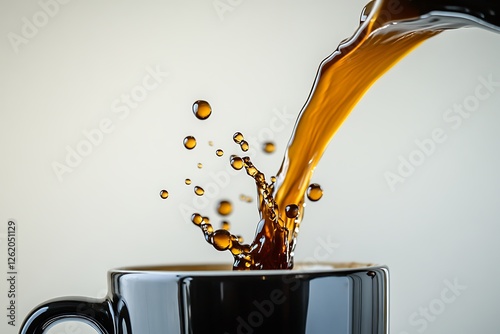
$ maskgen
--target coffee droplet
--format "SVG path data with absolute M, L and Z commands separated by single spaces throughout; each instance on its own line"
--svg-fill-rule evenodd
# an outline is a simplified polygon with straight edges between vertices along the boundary
M 202 169 L 203 168 L 203 164 L 202 163 L 198 163 L 197 166 L 198 169 Z
M 204 195 L 204 189 L 198 186 L 195 186 L 194 191 L 196 195 L 200 196 Z
M 308 187 L 307 194 L 308 199 L 312 201 L 317 201 L 321 199 L 323 195 L 323 191 L 320 185 L 315 183 L 313 183 Z
M 247 195 L 241 194 L 239 198 L 240 200 L 245 202 L 250 203 L 253 201 L 253 198 Z
M 225 152 L 221 149 L 219 149 L 216 151 L 216 155 L 219 157 L 222 157 L 224 153 Z
M 297 218 L 299 215 L 299 209 L 297 205 L 293 204 L 286 206 L 285 211 L 287 217 L 293 219 L 293 218 Z
M 237 236 L 237 239 L 240 244 L 242 244 L 244 242 L 244 238 L 241 236 Z
M 186 149 L 193 150 L 191 149 L 195 148 L 197 143 L 195 137 L 191 136 L 186 136 L 188 137 L 185 137 L 183 142 Z
M 196 225 L 200 225 L 203 221 L 204 220 L 202 216 L 200 214 L 196 213 L 194 213 L 191 217 L 191 221 Z
M 456 22 L 456 17 L 450 16 L 450 21 L 433 22 L 427 13 L 429 8 L 438 8 L 437 1 L 428 0 L 414 1 L 405 1 L 405 7 L 402 13 L 391 12 L 392 15 L 386 15 L 391 6 L 391 1 L 373 1 L 364 10 L 360 19 L 363 24 L 350 39 L 344 41 L 337 49 L 343 52 L 337 52 L 325 59 L 315 80 L 313 88 L 296 122 L 280 168 L 270 184 L 266 181 L 266 177 L 252 162 L 247 154 L 239 154 L 243 157 L 231 156 L 230 162 L 233 169 L 243 169 L 255 182 L 257 193 L 253 198 L 258 205 L 260 218 L 256 232 L 249 244 L 242 244 L 243 240 L 236 234 L 232 234 L 224 228 L 216 231 L 207 219 L 194 216 L 193 221 L 203 232 L 205 240 L 220 250 L 229 250 L 234 256 L 233 270 L 246 270 L 292 269 L 294 251 L 301 221 L 304 215 L 304 201 L 317 201 L 323 197 L 323 191 L 320 186 L 309 181 L 315 168 L 328 143 L 337 131 L 362 95 L 381 75 L 421 42 L 441 32 L 448 24 L 458 28 L 464 24 Z M 279 148 L 269 136 L 258 142 L 258 150 L 276 154 Z M 238 132 L 233 134 L 233 140 L 244 152 L 251 150 L 242 133 Z M 464 4 L 461 8 L 466 12 L 472 11 L 473 6 Z M 483 14 L 474 7 L 473 14 L 479 18 Z M 201 199 L 208 199 L 211 194 L 206 184 L 207 192 Z M 197 105 L 195 114 L 201 110 L 201 105 Z M 374 270 L 367 275 L 379 275 Z M 440 20 L 445 20 L 445 16 L 439 15 Z M 223 146 L 219 142 L 215 149 Z M 233 152 L 225 151 L 229 156 Z M 327 101 L 332 103 L 321 103 Z
M 167 199 L 169 196 L 169 192 L 166 190 L 161 190 L 160 195 L 161 198 L 163 199 Z
M 248 142 L 247 142 L 244 140 L 243 139 L 240 143 L 240 148 L 241 146 L 242 151 L 247 152 L 249 150 L 249 146 Z
M 277 180 L 275 176 L 271 176 L 271 178 L 270 178 L 272 183 L 276 183 Z
M 192 109 L 194 114 L 198 119 L 203 120 L 207 119 L 211 114 L 212 110 L 210 105 L 208 102 L 201 100 L 197 100 L 193 105 Z
M 208 142 L 209 146 L 212 146 L 210 147 L 214 146 L 214 142 L 213 141 L 210 141 Z
M 221 200 L 223 201 L 220 201 L 217 208 L 217 212 L 221 215 L 224 216 L 231 214 L 232 210 L 232 203 L 226 200 Z
M 244 163 L 243 159 L 237 156 L 233 155 L 232 157 L 231 155 L 230 162 L 231 166 L 236 170 L 240 170 L 244 167 Z
M 222 221 L 221 226 L 221 228 L 225 230 L 229 230 L 230 228 L 230 223 L 227 221 Z
M 236 132 L 233 136 L 233 139 L 235 143 L 239 144 L 243 141 L 244 137 L 240 132 Z
M 274 143 L 272 142 L 267 142 L 263 144 L 263 149 L 265 153 L 272 153 L 274 152 L 276 148 Z
M 204 235 L 207 242 L 212 242 L 211 237 L 212 237 L 213 227 L 209 222 L 208 218 L 207 217 L 203 217 L 202 223 L 199 226 L 203 232 Z
M 223 229 L 222 229 L 214 231 L 212 237 L 213 246 L 218 250 L 225 250 L 230 248 L 232 244 L 231 237 L 230 233 L 227 230 Z
M 185 180 L 185 184 L 187 185 L 191 185 L 192 182 L 191 179 L 187 178 Z

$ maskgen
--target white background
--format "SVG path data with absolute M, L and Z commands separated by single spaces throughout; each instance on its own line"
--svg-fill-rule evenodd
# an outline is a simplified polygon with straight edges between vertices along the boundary
M 225 170 L 229 154 L 238 152 L 230 137 L 236 130 L 257 138 L 276 121 L 277 112 L 297 115 L 307 97 L 320 61 L 334 51 L 340 41 L 354 32 L 364 1 L 233 1 L 232 9 L 219 16 L 211 1 L 72 1 L 60 5 L 55 15 L 16 51 L 8 39 L 9 32 L 22 35 L 23 17 L 30 21 L 42 10 L 38 1 L 0 1 L 0 23 L 0 206 L 1 236 L 5 237 L 7 220 L 15 219 L 18 225 L 18 326 L 29 310 L 44 300 L 66 295 L 104 296 L 107 269 L 139 264 L 231 262 L 230 253 L 218 253 L 205 243 L 199 230 L 189 223 L 179 209 L 181 203 L 192 207 L 193 191 L 182 182 L 188 176 L 201 185 L 214 181 L 210 175 Z M 474 28 L 447 32 L 424 43 L 374 85 L 333 139 L 313 178 L 324 187 L 325 195 L 319 203 L 309 203 L 296 252 L 297 260 L 311 257 L 325 239 L 337 245 L 327 261 L 369 261 L 387 264 L 391 272 L 391 332 L 397 334 L 430 333 L 497 333 L 500 326 L 498 244 L 500 233 L 499 119 L 500 86 L 456 129 L 442 119 L 447 109 L 470 100 L 482 77 L 500 81 L 500 35 Z M 238 194 L 254 195 L 252 180 L 239 173 L 214 198 L 234 198 L 233 231 L 250 237 L 258 219 L 255 205 L 237 201 Z M 418 148 L 414 141 L 428 139 L 435 128 L 441 128 L 447 137 L 406 180 L 391 191 L 383 175 L 388 171 L 396 172 L 401 156 L 407 159 Z M 74 149 L 87 139 L 82 132 L 96 130 L 103 119 L 110 119 L 114 127 L 77 166 L 58 180 L 52 163 L 65 163 L 68 147 Z M 113 112 L 112 102 L 140 86 L 149 66 L 170 74 L 127 116 Z M 278 150 L 273 156 L 257 151 L 254 160 L 269 176 L 277 172 L 294 123 L 289 119 L 273 134 Z M 467 287 L 431 320 L 422 320 L 421 309 L 439 306 L 446 279 Z M 197 98 L 211 102 L 214 114 L 205 123 L 194 119 L 190 107 Z M 0 279 L 0 332 L 15 333 L 19 330 L 6 324 L 7 280 Z M 199 138 L 198 147 L 191 153 L 182 148 L 182 138 L 191 133 Z M 212 203 L 201 210 L 218 222 Z M 225 159 L 215 158 L 214 149 L 220 147 L 226 150 Z M 1 250 L 2 268 L 6 272 L 5 238 Z M 165 187 L 171 196 L 161 201 L 158 192 Z M 198 161 L 205 163 L 202 171 L 195 168 Z M 217 147 L 207 146 L 210 139 Z

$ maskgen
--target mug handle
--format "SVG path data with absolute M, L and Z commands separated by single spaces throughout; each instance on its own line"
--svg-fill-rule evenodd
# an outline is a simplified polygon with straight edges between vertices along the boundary
M 85 322 L 103 334 L 112 334 L 116 333 L 114 323 L 114 316 L 112 307 L 108 299 L 103 300 L 81 297 L 71 297 L 71 299 L 63 298 L 52 299 L 36 307 L 26 318 L 20 329 L 19 334 L 41 334 L 54 324 L 62 321 L 73 320 Z

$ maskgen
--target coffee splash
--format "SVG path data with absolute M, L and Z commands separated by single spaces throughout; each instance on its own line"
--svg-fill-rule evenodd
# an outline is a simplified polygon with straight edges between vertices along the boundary
M 448 29 L 475 26 L 496 30 L 500 24 L 498 14 L 500 5 L 484 1 L 446 1 L 383 0 L 370 2 L 362 11 L 359 28 L 351 38 L 343 41 L 333 53 L 321 63 L 312 89 L 308 99 L 301 111 L 286 150 L 279 172 L 267 182 L 265 176 L 254 166 L 249 157 L 233 155 L 229 159 L 232 167 L 237 170 L 245 169 L 246 173 L 255 180 L 260 217 L 254 240 L 249 244 L 244 244 L 242 238 L 229 232 L 229 224 L 223 224 L 221 229 L 214 230 L 209 218 L 194 212 L 190 220 L 202 230 L 206 240 L 219 251 L 229 250 L 234 258 L 233 269 L 238 270 L 273 269 L 291 269 L 293 265 L 293 254 L 300 224 L 304 215 L 304 205 L 305 197 L 312 201 L 318 201 L 324 193 L 319 185 L 310 183 L 314 170 L 331 139 L 357 103 L 372 84 L 402 58 L 424 41 Z M 192 109 L 198 119 L 205 120 L 213 111 L 207 101 L 196 101 Z M 242 133 L 236 132 L 232 138 L 244 153 L 250 148 Z M 184 144 L 187 149 L 193 149 L 197 141 L 192 137 L 186 137 Z M 275 150 L 274 143 L 266 143 L 263 150 L 269 154 Z M 202 196 L 201 192 L 196 191 L 202 187 L 195 187 L 195 194 Z M 215 153 L 219 156 L 223 154 L 222 150 Z

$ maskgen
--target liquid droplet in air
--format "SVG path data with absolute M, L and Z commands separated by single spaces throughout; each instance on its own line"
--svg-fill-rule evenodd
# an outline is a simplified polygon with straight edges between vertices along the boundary
M 230 224 L 228 221 L 222 221 L 221 226 L 221 228 L 225 230 L 229 230 L 231 225 Z
M 223 200 L 218 203 L 217 211 L 220 215 L 225 216 L 226 216 L 232 213 L 233 207 L 232 209 L 232 204 L 231 202 L 226 200 Z
M 233 168 L 233 169 L 237 170 L 241 170 L 244 166 L 244 164 L 243 159 L 237 156 L 233 155 L 232 157 L 231 155 L 230 163 Z
M 235 143 L 239 144 L 243 141 L 244 137 L 240 132 L 236 132 L 233 136 L 233 139 Z
M 204 189 L 202 187 L 196 186 L 195 185 L 194 191 L 196 195 L 200 196 L 204 195 Z
M 185 136 L 183 143 L 185 148 L 189 150 L 191 150 L 196 147 L 197 142 L 196 141 L 195 137 L 191 136 L 187 136 L 186 138 Z
M 308 187 L 307 194 L 308 199 L 312 201 L 317 201 L 321 199 L 323 195 L 323 191 L 320 185 L 315 183 L 313 183 Z
M 225 152 L 221 149 L 219 149 L 216 151 L 216 155 L 219 157 L 222 157 L 224 153 Z
M 240 200 L 245 202 L 250 203 L 254 200 L 253 199 L 252 197 L 247 195 L 241 194 L 239 198 Z
M 243 139 L 240 143 L 240 148 L 241 146 L 242 151 L 247 152 L 249 150 L 249 146 L 248 142 L 247 142 L 244 140 Z
M 196 225 L 200 225 L 203 221 L 203 217 L 199 214 L 198 213 L 194 213 L 191 218 L 192 222 Z
M 274 152 L 276 148 L 275 144 L 272 142 L 267 142 L 263 144 L 263 150 L 265 153 L 269 153 L 269 154 Z
M 163 199 L 167 199 L 169 196 L 169 194 L 167 190 L 161 190 L 160 195 L 161 198 Z
M 192 109 L 194 114 L 198 119 L 203 120 L 207 119 L 211 115 L 212 111 L 210 104 L 208 102 L 201 100 L 197 100 L 193 105 Z
M 299 209 L 297 205 L 293 204 L 286 206 L 285 210 L 286 214 L 287 217 L 291 219 L 296 218 L 299 216 Z

